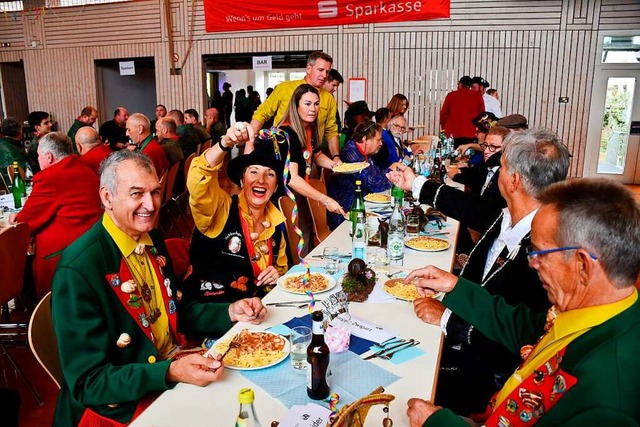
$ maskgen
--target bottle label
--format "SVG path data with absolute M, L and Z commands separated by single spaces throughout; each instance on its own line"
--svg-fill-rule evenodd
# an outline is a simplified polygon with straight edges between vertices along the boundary
M 404 243 L 403 238 L 398 235 L 391 235 L 388 239 L 388 250 L 390 259 L 403 259 Z
M 364 260 L 362 261 L 366 261 L 365 257 L 366 257 L 364 244 L 360 243 L 354 243 L 352 250 L 353 252 L 353 259 L 354 259 L 358 258 Z
M 324 327 L 323 322 L 316 322 L 314 321 L 312 325 L 312 334 L 317 335 L 324 335 Z

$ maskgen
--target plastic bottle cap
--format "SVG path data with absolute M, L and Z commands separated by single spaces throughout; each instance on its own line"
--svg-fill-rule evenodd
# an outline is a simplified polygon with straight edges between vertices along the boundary
M 361 185 L 361 180 L 357 180 L 355 181 L 356 185 Z
M 240 404 L 249 404 L 253 403 L 255 399 L 254 392 L 251 388 L 244 388 L 239 391 L 238 398 Z

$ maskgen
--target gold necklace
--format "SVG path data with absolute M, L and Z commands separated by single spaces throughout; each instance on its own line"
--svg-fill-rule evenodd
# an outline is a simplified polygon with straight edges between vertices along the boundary
M 126 263 L 133 274 L 136 278 L 136 284 L 140 292 L 148 319 L 151 324 L 155 323 L 161 315 L 161 312 L 156 302 L 155 291 L 155 287 L 153 283 L 153 277 L 151 285 L 147 282 L 146 277 L 147 269 L 151 274 L 151 269 L 148 263 L 149 262 L 145 251 L 141 254 L 134 253 L 134 256 L 140 265 L 139 270 L 133 263 L 126 259 Z

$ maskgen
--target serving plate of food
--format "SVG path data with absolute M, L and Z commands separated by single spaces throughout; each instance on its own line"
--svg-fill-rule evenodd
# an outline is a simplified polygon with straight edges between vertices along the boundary
M 295 294 L 303 294 L 304 296 L 306 290 L 303 284 L 304 271 L 299 273 L 295 273 L 287 274 L 279 278 L 277 282 L 277 286 L 284 291 Z M 310 276 L 310 289 L 314 294 L 328 291 L 336 286 L 336 280 L 332 277 L 326 274 L 317 272 L 313 272 Z
M 395 279 L 391 279 L 386 281 L 383 286 L 383 291 L 389 295 L 402 300 L 413 302 L 414 300 L 422 297 L 418 292 L 416 287 L 414 283 L 404 284 L 404 278 L 397 278 Z M 434 294 L 425 295 L 432 298 L 437 298 L 439 295 L 439 293 L 432 293 Z
M 435 252 L 447 250 L 450 246 L 449 240 L 425 236 L 420 236 L 412 238 L 405 240 L 405 245 L 410 248 L 418 251 L 427 252 Z
M 264 369 L 275 365 L 283 361 L 290 354 L 290 343 L 286 338 L 278 334 L 266 331 L 251 331 L 244 329 L 239 333 L 240 337 L 237 346 L 232 347 L 224 357 L 224 366 L 231 369 L 240 370 L 255 370 Z M 217 341 L 211 348 L 206 355 L 224 354 L 229 348 L 230 344 L 237 335 L 231 335 Z
M 364 201 L 370 203 L 374 204 L 387 205 L 391 203 L 391 197 L 389 194 L 383 193 L 370 193 L 365 196 L 364 197 Z
M 357 162 L 355 163 L 343 163 L 337 166 L 332 169 L 333 172 L 339 174 L 350 174 L 357 173 L 370 166 L 368 162 Z

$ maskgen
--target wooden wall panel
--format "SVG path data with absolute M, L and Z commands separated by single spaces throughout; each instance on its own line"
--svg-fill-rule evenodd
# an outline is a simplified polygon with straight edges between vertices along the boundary
M 520 113 L 528 116 L 532 125 L 549 127 L 559 132 L 574 154 L 571 173 L 578 176 L 582 168 L 599 31 L 638 29 L 640 1 L 634 0 L 451 0 L 451 18 L 432 21 L 357 25 L 233 33 L 205 33 L 203 1 L 197 0 L 140 0 L 125 3 L 54 9 L 39 17 L 30 12 L 0 19 L 0 42 L 9 42 L 12 46 L 0 49 L 0 62 L 24 61 L 30 110 L 40 109 L 54 112 L 63 129 L 67 128 L 83 106 L 97 103 L 95 60 L 155 57 L 157 100 L 171 108 L 204 108 L 206 100 L 202 55 L 323 49 L 334 57 L 334 65 L 347 81 L 351 77 L 367 78 L 367 101 L 371 110 L 384 106 L 394 93 L 405 93 L 410 101 L 409 122 L 426 126 L 425 133 L 437 134 L 440 105 L 461 75 L 481 75 L 500 91 L 504 113 Z M 168 31 L 174 40 L 173 49 L 178 56 L 177 66 L 182 66 L 181 75 L 172 75 Z M 345 86 L 337 92 L 339 110 L 344 113 L 347 90 Z M 169 1 L 171 29 L 164 13 L 164 1 Z M 560 96 L 569 97 L 569 104 L 558 104 Z

